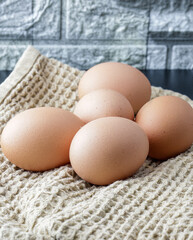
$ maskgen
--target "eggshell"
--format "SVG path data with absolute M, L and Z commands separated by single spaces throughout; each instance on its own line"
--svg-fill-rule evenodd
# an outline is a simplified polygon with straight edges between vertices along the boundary
M 193 141 L 193 110 L 191 106 L 187 102 L 182 99 L 178 97 L 172 96 L 162 96 L 154 99 L 147 103 L 141 108 L 136 117 L 136 121 L 139 125 L 145 132 L 148 136 L 150 145 L 149 156 L 156 159 L 167 159 L 187 150 L 191 145 Z
M 87 123 L 98 118 L 111 116 L 115 116 L 124 117 L 133 120 L 134 118 L 134 112 L 130 103 L 125 96 L 124 96 L 118 92 L 108 89 L 99 89 L 101 90 L 97 90 L 93 91 L 82 97 L 75 107 L 74 114 L 76 115 L 86 123 Z
M 33 108 L 20 113 L 10 120 L 5 127 L 2 133 L 1 142 L 2 151 L 7 158 L 18 167 L 28 170 L 37 171 L 41 171 L 51 169 L 65 164 L 69 162 L 69 149 L 72 138 L 75 134 L 84 124 L 79 118 L 72 113 L 59 108 L 43 107 L 41 108 Z
M 150 100 L 151 92 L 151 87 L 150 83 L 143 73 L 135 68 L 126 64 L 122 63 L 114 62 L 105 62 L 107 63 L 102 63 L 94 66 L 87 71 L 83 76 L 80 81 L 78 89 L 79 94 L 79 98 L 81 98 L 85 95 L 94 90 L 101 89 L 101 88 L 106 89 L 111 89 L 119 92 L 124 95 L 128 99 L 132 106 L 135 113 L 148 101 Z
M 70 148 L 70 160 L 73 168 L 78 175 L 85 180 L 91 183 L 99 185 L 106 185 L 120 179 L 124 179 L 134 174 L 141 166 L 144 162 L 148 153 L 148 149 L 149 145 L 147 137 L 142 129 L 134 122 L 126 118 L 114 117 L 103 118 L 97 119 L 88 123 L 78 131 L 72 141 Z

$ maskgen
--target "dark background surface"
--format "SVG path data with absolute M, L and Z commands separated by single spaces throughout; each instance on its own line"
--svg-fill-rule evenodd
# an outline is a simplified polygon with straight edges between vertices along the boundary
M 165 89 L 169 89 L 186 95 L 192 99 L 193 99 L 193 70 L 142 70 L 142 71 L 147 77 L 150 81 L 152 86 L 159 86 Z M 0 83 L 2 83 L 10 73 L 10 71 L 0 71 Z

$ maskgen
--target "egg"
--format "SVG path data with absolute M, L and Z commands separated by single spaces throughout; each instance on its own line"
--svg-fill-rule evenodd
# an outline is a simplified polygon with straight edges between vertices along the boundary
M 149 152 L 149 156 L 153 158 L 163 160 L 168 158 L 173 157 L 186 150 L 190 147 L 193 141 L 193 110 L 191 106 L 184 100 L 178 97 L 174 96 L 162 96 L 154 99 L 150 101 L 143 106 L 138 113 L 136 117 L 136 123 L 144 130 L 148 137 L 150 146 Z
M 86 123 L 87 123 L 98 118 L 111 116 L 115 116 L 124 117 L 133 120 L 134 118 L 134 113 L 131 105 L 127 98 L 118 92 L 108 89 L 100 89 L 91 92 L 81 98 L 79 102 L 77 104 L 75 108 L 74 113 L 76 115 Z
M 81 79 L 79 85 L 78 90 L 79 98 L 81 98 L 85 95 L 94 90 L 101 89 L 101 88 L 106 89 L 111 89 L 119 92 L 127 98 L 131 104 L 135 113 L 148 101 L 150 100 L 151 92 L 151 86 L 149 81 L 142 72 L 137 69 L 133 67 L 123 63 L 113 62 L 106 62 L 94 66 L 87 71 L 85 73 Z
M 124 179 L 132 175 L 141 167 L 145 160 L 148 153 L 149 145 L 147 137 L 143 130 L 133 121 L 125 118 L 117 117 L 108 117 L 104 118 L 99 118 L 88 123 L 79 130 L 74 137 L 71 143 L 70 150 L 70 161 L 73 168 L 78 175 L 83 179 L 93 184 L 100 185 L 107 185 L 117 180 Z
M 45 107 L 38 108 L 29 109 L 18 114 L 9 121 L 2 132 L 1 139 L 1 145 L 4 155 L 13 163 L 17 166 L 26 170 L 39 171 L 48 170 L 63 165 L 69 162 L 69 149 L 71 141 L 75 134 L 84 124 L 79 118 L 72 113 L 59 108 Z

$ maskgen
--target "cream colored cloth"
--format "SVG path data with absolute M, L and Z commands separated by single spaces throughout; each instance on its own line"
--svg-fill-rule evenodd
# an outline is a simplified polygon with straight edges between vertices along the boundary
M 63 166 L 43 173 L 35 173 L 19 169 L 8 161 L 0 150 L 0 239 L 47 239 L 94 239 L 107 239 L 150 240 L 154 239 L 165 240 L 182 240 L 186 239 L 193 240 L 193 145 L 190 149 L 176 157 L 163 162 L 154 161 L 147 159 L 145 163 L 134 176 L 125 180 L 116 182 L 108 186 L 94 186 L 82 180 L 75 174 L 70 165 Z M 61 63 L 56 60 L 47 58 L 32 47 L 28 47 L 11 74 L 0 87 L 0 131 L 1 133 L 7 121 L 19 112 L 29 108 L 40 106 L 47 106 L 58 107 L 72 111 L 77 101 L 77 86 L 83 72 Z M 174 92 L 152 86 L 152 98 L 162 95 L 173 95 L 182 97 L 193 106 L 193 101 L 186 97 Z

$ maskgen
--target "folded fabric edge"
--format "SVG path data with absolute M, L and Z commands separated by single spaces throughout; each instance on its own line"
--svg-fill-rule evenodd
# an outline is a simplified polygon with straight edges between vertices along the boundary
M 39 51 L 30 45 L 26 49 L 16 64 L 12 72 L 11 73 L 0 86 L 0 104 L 1 104 L 10 91 L 28 74 L 31 69 L 38 58 L 41 55 Z

